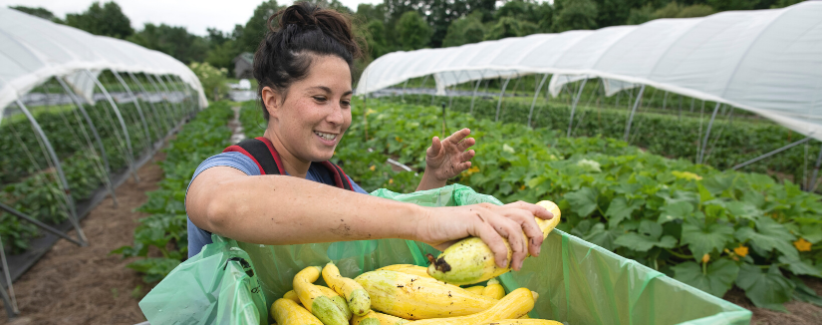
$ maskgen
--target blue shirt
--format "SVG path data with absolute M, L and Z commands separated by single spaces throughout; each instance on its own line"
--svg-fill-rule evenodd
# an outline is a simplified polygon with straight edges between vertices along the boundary
M 261 174 L 255 162 L 250 158 L 238 152 L 227 152 L 215 155 L 208 158 L 201 163 L 195 171 L 189 186 L 200 173 L 212 167 L 223 166 L 234 168 L 250 176 L 256 176 Z M 191 257 L 199 253 L 203 246 L 212 243 L 211 234 L 193 224 L 189 218 L 187 218 L 188 240 L 188 257 Z M 329 185 L 336 186 L 332 174 L 323 166 L 319 164 L 311 164 L 306 176 L 307 180 L 318 182 Z M 357 193 L 370 194 L 364 190 L 349 177 L 353 188 Z

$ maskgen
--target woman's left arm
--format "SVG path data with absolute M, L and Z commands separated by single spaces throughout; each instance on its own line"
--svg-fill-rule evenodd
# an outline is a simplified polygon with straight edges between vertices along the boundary
M 426 168 L 420 183 L 416 191 L 438 188 L 446 185 L 447 180 L 458 175 L 463 171 L 471 167 L 471 160 L 475 154 L 474 150 L 467 150 L 476 143 L 474 138 L 465 138 L 470 134 L 470 130 L 466 128 L 454 133 L 442 141 L 437 137 L 432 138 L 432 145 L 427 149 L 426 160 Z

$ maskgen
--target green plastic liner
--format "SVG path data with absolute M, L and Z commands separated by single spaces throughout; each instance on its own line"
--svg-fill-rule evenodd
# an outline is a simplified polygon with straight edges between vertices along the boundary
M 661 273 L 559 230 L 554 230 L 547 238 L 542 247 L 540 256 L 527 258 L 521 271 L 503 274 L 499 279 L 508 292 L 521 286 L 539 292 L 539 297 L 530 317 L 555 320 L 571 325 L 618 324 L 750 324 L 751 312 L 747 310 L 666 276 Z M 427 265 L 426 253 L 437 255 L 439 251 L 426 244 L 398 239 L 376 240 L 278 246 L 237 243 L 238 247 L 248 255 L 267 307 L 291 289 L 293 276 L 305 267 L 324 265 L 333 260 L 343 276 L 352 277 L 390 264 L 406 264 Z M 381 188 L 371 195 L 428 206 L 455 206 L 485 202 L 500 205 L 500 201 L 490 196 L 479 194 L 467 187 L 456 184 L 437 189 L 401 195 Z M 223 300 L 220 296 L 220 303 L 212 308 L 236 310 L 238 305 L 255 305 L 251 300 L 222 306 Z M 215 322 L 180 322 L 180 324 L 242 324 Z M 258 314 L 265 319 L 268 308 L 261 308 Z M 182 285 L 193 285 L 195 281 L 180 284 L 178 290 L 186 290 Z M 238 285 L 222 283 L 230 288 Z M 144 300 L 152 296 L 153 290 Z

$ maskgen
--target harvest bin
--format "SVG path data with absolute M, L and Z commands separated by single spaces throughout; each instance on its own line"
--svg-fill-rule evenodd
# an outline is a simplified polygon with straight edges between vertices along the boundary
M 540 256 L 527 258 L 521 270 L 501 275 L 500 279 L 507 292 L 523 286 L 537 292 L 539 296 L 530 317 L 555 320 L 571 325 L 618 324 L 749 324 L 752 312 L 680 282 L 661 273 L 555 228 L 543 243 Z M 391 264 L 406 264 L 427 265 L 426 253 L 436 256 L 439 252 L 426 244 L 400 239 L 378 240 L 275 246 L 228 242 L 232 252 L 248 257 L 259 287 L 252 284 L 236 286 L 240 291 L 249 287 L 258 296 L 264 296 L 265 308 L 256 304 L 261 324 L 270 324 L 267 307 L 291 289 L 293 276 L 307 266 L 323 265 L 333 260 L 343 276 L 352 277 Z M 375 191 L 372 195 L 428 206 L 452 206 L 486 202 L 501 204 L 498 200 L 490 196 L 475 193 L 472 189 L 459 185 L 451 185 L 440 189 L 404 194 L 398 194 L 382 189 Z M 173 319 L 156 309 L 170 306 L 169 301 L 181 301 L 179 281 L 173 280 L 176 269 L 139 303 L 151 324 L 163 324 Z M 228 320 L 233 323 L 248 322 L 255 310 L 253 302 L 236 301 L 255 294 L 233 292 L 229 300 L 222 296 L 203 313 L 210 313 L 213 323 Z M 216 285 L 208 282 L 214 279 L 196 282 L 203 293 L 225 294 L 236 290 L 233 284 Z M 175 309 L 179 321 L 180 309 L 166 308 L 167 312 Z M 194 315 L 190 314 L 184 318 L 190 321 Z M 191 323 L 207 325 L 208 321 Z M 222 276 L 223 282 L 232 277 Z M 184 267 L 188 261 L 178 267 Z

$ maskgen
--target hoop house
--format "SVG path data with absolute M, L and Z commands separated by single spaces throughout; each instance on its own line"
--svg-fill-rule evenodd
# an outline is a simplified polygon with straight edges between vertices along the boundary
M 6 8 L 0 8 L 0 153 L 0 226 L 1 249 L 5 271 L 12 273 L 3 282 L 15 280 L 30 266 L 60 237 L 81 245 L 87 244 L 78 221 L 107 195 L 112 195 L 115 204 L 114 188 L 129 177 L 137 178 L 136 171 L 189 116 L 208 105 L 199 80 L 186 65 L 167 55 L 121 40 L 98 36 Z M 45 237 L 36 237 L 38 227 L 49 232 Z M 65 234 L 71 227 L 77 231 L 77 239 Z M 13 253 L 6 262 L 6 252 Z
M 822 64 L 822 1 L 807 1 L 782 9 L 724 12 L 701 18 L 673 19 L 659 19 L 637 26 L 615 26 L 592 31 L 572 31 L 556 34 L 539 34 L 464 45 L 459 47 L 390 53 L 377 59 L 366 68 L 357 86 L 357 94 L 366 94 L 419 77 L 433 75 L 438 95 L 445 95 L 446 87 L 477 80 L 497 78 L 509 80 L 513 77 L 531 74 L 553 74 L 549 83 L 550 93 L 555 96 L 569 82 L 600 78 L 608 97 L 624 89 L 641 88 L 637 97 L 641 97 L 645 85 L 666 91 L 717 103 L 714 113 L 724 104 L 755 113 L 810 138 L 822 141 Z M 626 129 L 626 139 L 630 130 L 630 122 Z

